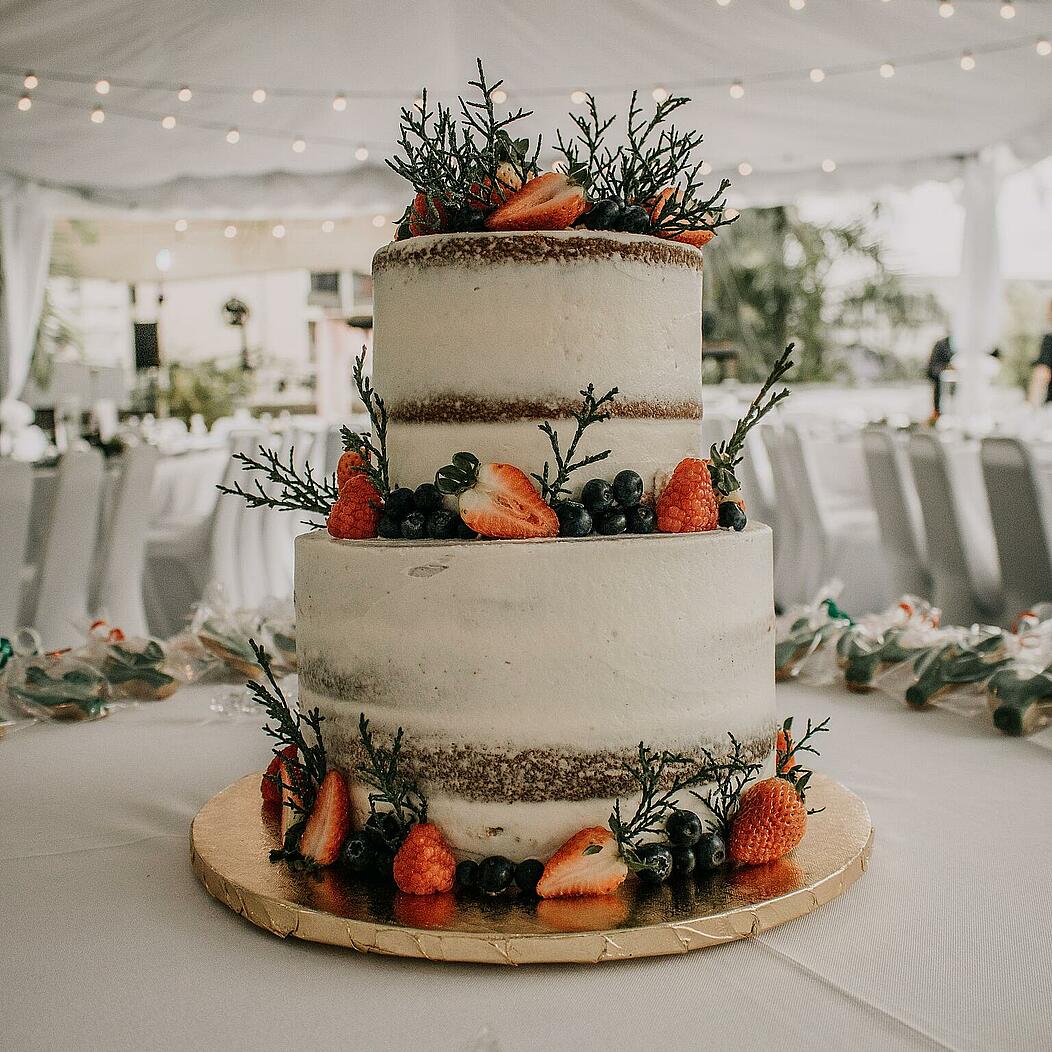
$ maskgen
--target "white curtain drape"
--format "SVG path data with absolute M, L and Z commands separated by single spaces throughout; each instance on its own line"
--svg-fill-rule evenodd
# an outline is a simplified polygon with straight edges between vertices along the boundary
M 30 186 L 11 184 L 0 187 L 0 339 L 0 398 L 16 398 L 21 394 L 28 376 L 42 308 L 50 261 L 52 223 L 38 192 Z

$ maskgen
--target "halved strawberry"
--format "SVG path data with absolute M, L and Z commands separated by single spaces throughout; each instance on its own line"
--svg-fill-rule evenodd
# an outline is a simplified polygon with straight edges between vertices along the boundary
M 658 237 L 692 245 L 699 248 L 706 244 L 715 236 L 714 231 L 705 229 L 697 229 L 685 230 L 677 232 L 673 229 L 663 229 L 659 228 L 655 232 Z M 654 222 L 659 224 L 669 221 L 667 203 L 671 198 L 680 203 L 683 199 L 683 191 L 675 188 L 667 187 L 662 190 L 648 202 L 650 216 Z
M 619 854 L 617 843 L 609 829 L 602 827 L 594 827 L 580 831 L 568 840 L 547 863 L 536 889 L 538 896 L 545 899 L 573 896 L 609 894 L 621 885 L 627 877 L 628 867 Z
M 282 798 L 281 779 L 279 775 L 279 766 L 283 757 L 296 758 L 297 750 L 294 745 L 290 745 L 274 755 L 261 780 L 261 794 L 265 805 L 276 807 L 280 805 Z
M 485 219 L 486 229 L 509 231 L 553 230 L 569 228 L 585 211 L 588 205 L 584 188 L 562 173 L 552 172 L 530 179 Z
M 422 193 L 417 193 L 410 209 L 408 220 L 408 226 L 410 233 L 414 236 L 441 232 L 445 228 L 446 220 L 446 210 L 444 204 L 438 198 L 430 197 Z
M 291 829 L 303 822 L 302 805 L 302 797 L 293 786 L 293 775 L 285 757 L 280 757 L 278 763 L 278 775 L 280 779 L 282 795 L 281 800 L 280 829 L 282 845 L 286 844 L 287 835 Z
M 470 183 L 469 188 L 468 206 L 473 209 L 483 211 L 493 206 L 501 205 L 508 197 L 520 189 L 523 182 L 514 165 L 505 161 L 499 164 L 496 171 L 496 183 L 487 177 L 480 183 Z
M 687 230 L 673 236 L 669 239 L 679 242 L 686 243 L 699 248 L 703 246 L 713 239 L 715 232 L 711 230 Z
M 318 791 L 313 810 L 307 820 L 299 841 L 299 851 L 306 858 L 321 866 L 329 865 L 335 861 L 349 830 L 350 822 L 350 806 L 347 786 L 343 775 L 335 770 L 328 770 Z

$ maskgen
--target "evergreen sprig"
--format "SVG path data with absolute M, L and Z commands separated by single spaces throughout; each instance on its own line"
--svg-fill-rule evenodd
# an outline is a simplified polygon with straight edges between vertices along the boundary
M 775 363 L 763 385 L 744 416 L 738 421 L 731 438 L 710 448 L 710 474 L 714 490 L 725 497 L 740 488 L 733 469 L 742 461 L 744 444 L 748 433 L 762 418 L 789 395 L 789 388 L 784 388 L 764 401 L 771 389 L 794 365 L 791 357 L 795 344 L 790 343 Z
M 299 799 L 282 802 L 300 817 L 289 830 L 282 848 L 271 852 L 271 861 L 295 861 L 300 858 L 296 849 L 305 819 L 313 808 L 318 790 L 327 771 L 327 758 L 321 727 L 324 718 L 316 707 L 304 713 L 290 705 L 274 676 L 269 655 L 263 646 L 250 639 L 250 646 L 267 682 L 249 681 L 247 687 L 254 701 L 264 707 L 269 721 L 262 727 L 266 734 L 275 739 L 274 754 L 279 754 L 283 748 L 292 745 L 298 750 L 296 757 L 285 757 L 282 765 L 289 778 L 289 782 L 281 781 L 280 788 L 289 790 Z
M 611 414 L 602 407 L 610 405 L 619 392 L 616 386 L 599 398 L 595 397 L 594 384 L 581 391 L 582 404 L 571 413 L 578 424 L 572 440 L 564 455 L 561 448 L 558 434 L 548 420 L 537 426 L 547 435 L 553 452 L 555 477 L 551 480 L 552 468 L 547 460 L 541 474 L 532 473 L 532 477 L 540 484 L 543 499 L 550 505 L 560 500 L 563 494 L 569 492 L 568 479 L 572 472 L 606 459 L 611 451 L 607 450 L 574 460 L 578 444 L 587 428 L 594 424 L 609 421 Z
M 427 800 L 416 784 L 399 771 L 404 730 L 398 729 L 389 747 L 377 744 L 369 727 L 369 721 L 362 712 L 359 721 L 359 735 L 366 758 L 365 762 L 358 766 L 358 773 L 363 782 L 374 790 L 369 796 L 370 813 L 376 813 L 376 804 L 386 804 L 398 822 L 403 836 L 413 824 L 427 822 Z
M 258 478 L 254 480 L 254 489 L 245 490 L 237 480 L 232 488 L 219 483 L 217 488 L 221 493 L 234 495 L 243 498 L 251 509 L 263 507 L 286 511 L 301 511 L 327 517 L 339 495 L 334 477 L 317 479 L 309 463 L 304 464 L 302 472 L 296 467 L 293 447 L 289 450 L 287 464 L 276 451 L 259 445 L 259 460 L 244 453 L 236 453 L 233 458 L 240 461 L 244 471 L 258 473 L 269 483 L 277 488 L 277 494 L 269 493 Z M 313 528 L 323 528 L 324 522 L 309 521 L 305 523 Z
M 388 413 L 384 400 L 373 388 L 370 379 L 364 372 L 366 352 L 364 347 L 354 364 L 353 377 L 360 398 L 365 406 L 370 419 L 371 431 L 361 434 L 352 431 L 345 426 L 340 428 L 344 449 L 355 452 L 363 461 L 363 465 L 352 469 L 366 475 L 379 493 L 382 500 L 386 501 L 391 492 L 389 462 L 387 448 Z
M 731 184 L 724 178 L 711 196 L 703 191 L 703 162 L 696 156 L 704 137 L 695 130 L 682 131 L 669 122 L 673 113 L 691 100 L 675 95 L 657 104 L 652 118 L 646 119 L 638 102 L 638 92 L 633 92 L 627 117 L 624 145 L 610 146 L 605 140 L 617 117 L 601 118 L 594 96 L 588 95 L 585 114 L 570 114 L 576 130 L 570 138 L 557 135 L 557 151 L 563 155 L 563 165 L 568 175 L 587 187 L 592 201 L 611 199 L 626 207 L 642 204 L 649 217 L 649 232 L 669 236 L 692 230 L 715 230 L 736 220 L 737 216 L 727 217 L 725 195 Z M 673 191 L 658 199 L 664 190 Z
M 707 750 L 703 750 L 706 757 L 711 775 L 712 788 L 704 794 L 692 792 L 694 796 L 705 804 L 715 817 L 715 823 L 708 823 L 726 839 L 729 835 L 730 821 L 738 807 L 741 795 L 745 787 L 762 769 L 762 763 L 750 762 L 746 759 L 742 745 L 733 734 L 728 733 L 732 751 L 727 759 L 717 761 Z

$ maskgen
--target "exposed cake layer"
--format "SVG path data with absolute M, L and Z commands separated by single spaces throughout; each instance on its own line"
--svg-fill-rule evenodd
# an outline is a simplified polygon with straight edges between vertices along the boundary
M 639 742 L 692 755 L 725 752 L 731 731 L 757 760 L 770 753 L 774 720 L 771 540 L 767 527 L 752 525 L 744 532 L 512 542 L 340 542 L 318 533 L 298 538 L 296 591 L 301 705 L 318 706 L 327 718 L 326 738 L 334 763 L 352 772 L 358 763 L 357 721 L 363 711 L 380 735 L 404 728 L 406 764 L 440 807 L 443 827 L 458 850 L 485 853 L 489 835 L 522 858 L 590 823 L 606 823 L 612 798 L 632 791 L 624 769 Z
M 466 448 L 489 460 L 505 449 L 510 461 L 529 468 L 546 446 L 535 425 L 544 418 L 573 427 L 570 413 L 588 382 L 600 394 L 617 385 L 621 395 L 613 411 L 625 422 L 653 421 L 668 425 L 633 450 L 643 473 L 670 468 L 679 458 L 700 449 L 702 315 L 700 250 L 642 235 L 557 230 L 549 232 L 443 235 L 413 238 L 381 249 L 374 258 L 375 334 L 374 382 L 386 399 L 393 423 L 389 438 L 392 462 L 405 481 L 422 481 L 452 453 Z M 589 437 L 587 452 L 616 447 L 612 430 Z M 686 438 L 699 443 L 684 451 Z

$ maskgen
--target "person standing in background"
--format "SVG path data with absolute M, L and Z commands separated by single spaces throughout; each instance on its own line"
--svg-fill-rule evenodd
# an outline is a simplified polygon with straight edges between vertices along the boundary
M 933 346 L 929 358 L 926 375 L 933 385 L 933 406 L 932 421 L 937 420 L 941 411 L 941 376 L 944 370 L 949 366 L 953 356 L 953 351 L 950 335 L 939 339 Z
M 1041 341 L 1038 356 L 1033 365 L 1027 399 L 1032 406 L 1040 406 L 1052 400 L 1052 299 L 1048 303 L 1047 320 L 1050 331 L 1046 331 Z

